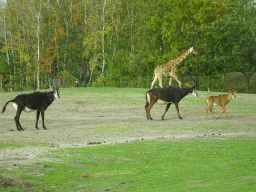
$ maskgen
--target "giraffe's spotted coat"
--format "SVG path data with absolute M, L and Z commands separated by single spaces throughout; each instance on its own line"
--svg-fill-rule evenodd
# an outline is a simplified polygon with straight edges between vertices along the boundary
M 191 48 L 184 52 L 183 54 L 176 58 L 169 61 L 165 64 L 157 66 L 154 71 L 154 78 L 152 83 L 151 88 L 152 89 L 157 79 L 159 80 L 159 86 L 162 87 L 162 76 L 170 76 L 169 86 L 170 84 L 171 86 L 172 77 L 178 82 L 180 87 L 181 87 L 181 83 L 177 77 L 176 74 L 177 71 L 176 66 L 184 60 L 190 53 L 197 54 L 197 53 L 192 46 Z

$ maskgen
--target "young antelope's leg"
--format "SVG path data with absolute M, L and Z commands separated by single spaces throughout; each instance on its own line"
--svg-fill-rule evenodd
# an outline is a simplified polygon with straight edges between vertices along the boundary
M 147 119 L 149 119 L 148 114 L 148 109 L 149 103 L 147 101 L 145 107 L 146 115 Z
M 208 105 L 205 109 L 206 117 L 207 120 L 208 118 L 208 109 L 209 111 L 208 107 Z
M 164 120 L 164 117 L 168 110 L 171 104 L 170 102 L 168 105 L 167 103 L 166 109 L 163 115 L 162 116 L 162 120 Z
M 208 100 L 207 98 L 206 101 L 207 106 L 205 110 L 206 114 L 206 119 L 208 119 L 208 111 L 209 109 L 212 114 L 214 118 L 216 118 L 213 112 L 213 102 Z
M 178 104 L 179 103 L 175 102 L 175 105 L 177 113 L 179 118 L 182 119 L 182 118 L 179 113 L 179 109 Z
M 224 117 L 226 120 L 225 110 L 225 106 L 222 105 L 221 108 L 221 113 L 218 118 L 220 118 L 224 112 Z
M 224 113 L 224 117 L 226 120 L 226 112 L 225 114 L 226 110 L 225 112 L 225 106 L 223 106 Z
M 38 130 L 39 130 L 38 126 L 38 122 L 40 114 L 40 111 L 37 111 L 36 122 L 35 128 Z
M 211 106 L 210 109 L 210 111 L 215 119 L 216 119 L 216 117 L 213 112 L 213 106 Z
M 208 118 L 208 114 L 209 106 L 207 98 L 206 101 L 207 107 L 205 108 L 206 118 L 207 120 Z

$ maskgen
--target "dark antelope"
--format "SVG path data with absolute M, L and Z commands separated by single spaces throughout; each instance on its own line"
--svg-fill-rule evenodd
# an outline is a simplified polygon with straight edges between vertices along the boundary
M 4 113 L 7 105 L 8 103 L 12 102 L 14 107 L 16 110 L 16 115 L 14 118 L 16 125 L 17 129 L 20 131 L 24 130 L 21 125 L 19 121 L 20 115 L 22 111 L 29 112 L 37 110 L 36 122 L 36 126 L 35 124 L 36 129 L 40 129 L 38 127 L 38 122 L 40 114 L 41 113 L 43 127 L 46 131 L 46 128 L 44 122 L 44 112 L 47 108 L 54 100 L 56 98 L 60 98 L 59 93 L 59 89 L 60 81 L 58 81 L 57 87 L 55 84 L 53 80 L 52 80 L 54 87 L 49 87 L 53 90 L 50 92 L 35 92 L 28 94 L 23 94 L 16 96 L 16 98 L 7 102 L 3 108 L 1 113 Z
M 191 77 L 193 81 L 193 86 L 191 87 L 182 87 L 182 88 L 170 86 L 171 87 L 161 88 L 154 88 L 146 92 L 146 103 L 145 107 L 147 118 L 153 120 L 151 117 L 150 112 L 151 109 L 155 103 L 157 103 L 161 105 L 167 105 L 164 113 L 162 116 L 162 120 L 164 120 L 164 117 L 168 110 L 171 104 L 174 103 L 176 108 L 177 113 L 179 118 L 182 119 L 182 118 L 179 113 L 179 109 L 178 104 L 182 98 L 183 98 L 190 93 L 194 93 L 192 94 L 196 97 L 198 97 L 198 95 L 195 89 L 195 80 Z

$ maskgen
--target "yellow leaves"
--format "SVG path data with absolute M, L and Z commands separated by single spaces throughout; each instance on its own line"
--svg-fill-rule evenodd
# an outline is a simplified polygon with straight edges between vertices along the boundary
M 21 58 L 24 62 L 28 62 L 31 58 L 31 56 L 25 52 L 22 51 L 19 53 Z
M 71 82 L 72 82 L 76 81 L 76 77 L 73 76 L 70 72 L 65 70 L 65 71 L 62 72 L 62 76 L 66 77 L 64 78 L 67 79 Z

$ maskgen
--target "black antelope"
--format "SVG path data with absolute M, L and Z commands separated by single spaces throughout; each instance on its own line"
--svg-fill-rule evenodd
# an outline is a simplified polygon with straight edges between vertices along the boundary
M 36 126 L 35 124 L 36 129 L 40 129 L 38 127 L 38 122 L 40 113 L 42 114 L 41 115 L 43 127 L 46 131 L 46 128 L 44 122 L 44 113 L 48 106 L 53 102 L 55 98 L 60 98 L 59 93 L 59 80 L 57 86 L 55 84 L 52 80 L 54 87 L 55 88 L 51 87 L 52 91 L 50 92 L 35 92 L 28 94 L 23 94 L 16 96 L 16 98 L 7 102 L 3 108 L 1 113 L 4 113 L 7 105 L 8 103 L 12 102 L 14 107 L 16 110 L 16 115 L 14 119 L 16 124 L 17 129 L 20 131 L 24 130 L 21 125 L 19 121 L 20 115 L 22 111 L 29 112 L 37 110 L 36 122 Z
M 193 81 L 193 86 L 191 87 L 181 87 L 183 88 L 178 87 L 174 87 L 172 86 L 164 88 L 154 88 L 146 92 L 146 103 L 145 107 L 147 118 L 153 120 L 151 117 L 150 112 L 151 109 L 155 103 L 157 103 L 161 105 L 167 105 L 164 113 L 162 116 L 162 120 L 164 120 L 164 117 L 170 106 L 173 102 L 175 104 L 176 110 L 179 118 L 182 119 L 182 118 L 179 113 L 179 109 L 178 104 L 182 98 L 183 98 L 190 93 L 194 93 L 192 94 L 196 97 L 198 97 L 198 95 L 195 89 L 195 80 L 191 77 Z

